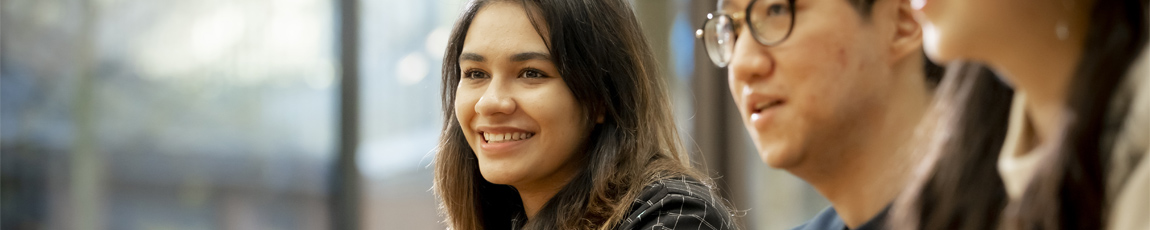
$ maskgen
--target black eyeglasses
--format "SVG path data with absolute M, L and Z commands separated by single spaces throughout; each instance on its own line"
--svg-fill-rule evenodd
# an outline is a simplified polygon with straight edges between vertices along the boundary
M 766 46 L 773 46 L 785 40 L 793 29 L 795 18 L 795 0 L 752 0 L 744 12 L 745 22 L 750 25 L 752 36 L 759 43 Z M 729 63 L 734 50 L 735 37 L 739 26 L 735 18 L 741 15 L 734 16 L 718 12 L 709 13 L 701 29 L 696 31 L 696 37 L 702 41 L 710 59 L 719 67 L 726 67 Z

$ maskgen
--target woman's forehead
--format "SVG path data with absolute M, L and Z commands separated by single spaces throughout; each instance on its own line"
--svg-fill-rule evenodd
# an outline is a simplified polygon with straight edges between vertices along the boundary
M 465 51 L 475 49 L 516 50 L 547 51 L 545 45 L 539 33 L 531 22 L 521 5 L 496 2 L 479 10 L 471 24 L 463 43 Z

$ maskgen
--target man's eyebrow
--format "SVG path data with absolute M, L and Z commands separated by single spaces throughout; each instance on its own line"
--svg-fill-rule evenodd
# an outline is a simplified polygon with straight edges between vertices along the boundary
M 529 60 L 543 60 L 547 61 L 551 60 L 549 54 L 538 52 L 526 52 L 520 53 L 514 55 L 509 59 L 513 62 L 521 62 Z
M 461 62 L 466 61 L 485 62 L 486 58 L 481 55 L 473 53 L 462 53 L 459 58 Z

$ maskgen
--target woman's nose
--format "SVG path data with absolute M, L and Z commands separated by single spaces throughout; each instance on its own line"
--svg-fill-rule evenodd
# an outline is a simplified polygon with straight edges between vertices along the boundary
M 500 79 L 495 79 L 493 78 L 491 83 L 477 103 L 475 109 L 477 114 L 489 116 L 492 115 L 503 114 L 508 115 L 514 113 L 516 106 L 515 102 L 510 91 L 510 87 L 506 84 L 507 82 Z

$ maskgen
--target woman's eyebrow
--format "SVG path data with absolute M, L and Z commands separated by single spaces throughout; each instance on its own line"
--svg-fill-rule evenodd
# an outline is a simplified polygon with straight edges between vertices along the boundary
M 513 62 L 521 62 L 531 60 L 539 60 L 550 61 L 550 55 L 545 53 L 539 52 L 525 52 L 512 55 L 510 59 Z
M 513 62 L 522 62 L 530 60 L 541 60 L 550 61 L 550 55 L 545 53 L 539 52 L 524 52 L 522 53 L 518 53 L 511 56 L 510 59 Z M 484 62 L 487 60 L 484 56 L 474 53 L 461 53 L 459 59 L 461 61 L 467 61 Z
M 466 61 L 485 62 L 486 58 L 484 56 L 474 53 L 462 53 L 459 58 L 459 62 Z

